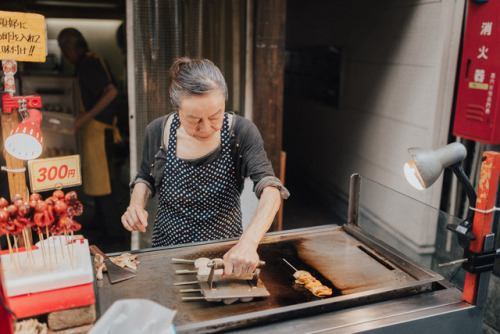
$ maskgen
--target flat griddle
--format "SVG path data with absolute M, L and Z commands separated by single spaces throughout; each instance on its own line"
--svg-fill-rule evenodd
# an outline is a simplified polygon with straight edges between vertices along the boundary
M 97 282 L 98 311 L 101 315 L 117 300 L 129 298 L 146 298 L 177 311 L 174 323 L 178 332 L 215 332 L 268 323 L 327 312 L 444 289 L 447 283 L 441 276 L 420 267 L 394 250 L 369 236 L 356 226 L 327 225 L 319 227 L 272 233 L 265 237 L 258 249 L 259 257 L 267 263 L 261 272 L 260 277 L 271 294 L 268 298 L 255 299 L 246 303 L 239 302 L 229 305 L 201 300 L 185 302 L 181 301 L 182 295 L 173 283 L 194 280 L 190 276 L 175 275 L 175 269 L 182 269 L 182 265 L 172 263 L 171 258 L 195 259 L 201 257 L 220 258 L 237 240 L 144 250 L 136 252 L 140 264 L 136 278 L 113 285 L 106 279 Z M 315 297 L 306 289 L 294 283 L 293 271 L 283 260 L 284 257 L 299 270 L 306 270 L 334 291 L 332 297 L 322 298 Z

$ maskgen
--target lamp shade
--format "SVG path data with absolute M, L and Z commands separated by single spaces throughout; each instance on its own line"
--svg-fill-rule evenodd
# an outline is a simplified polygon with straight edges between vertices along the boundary
M 29 117 L 14 127 L 5 141 L 5 147 L 6 151 L 17 159 L 28 160 L 37 158 L 42 152 L 43 142 L 43 138 L 40 126 L 42 119 L 42 115 L 40 111 L 36 109 L 29 109 L 28 111 Z
M 464 145 L 457 143 L 452 143 L 436 150 L 432 150 L 419 148 L 410 148 L 408 151 L 412 161 L 405 164 L 405 175 L 409 183 L 413 185 L 416 188 L 421 190 L 430 187 L 439 177 L 444 169 L 450 166 L 460 162 L 465 158 L 467 153 Z

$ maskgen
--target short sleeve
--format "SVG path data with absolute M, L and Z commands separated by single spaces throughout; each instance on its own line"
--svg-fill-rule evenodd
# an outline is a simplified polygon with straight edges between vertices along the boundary
M 243 169 L 242 175 L 245 177 L 250 177 L 254 184 L 254 192 L 259 199 L 263 189 L 267 186 L 273 186 L 279 188 L 282 198 L 286 198 L 290 195 L 281 182 L 275 175 L 271 162 L 268 158 L 261 135 L 255 124 L 248 120 L 240 118 L 240 122 L 244 122 L 241 128 L 242 133 L 239 135 L 240 141 L 237 145 L 241 145 L 241 154 Z

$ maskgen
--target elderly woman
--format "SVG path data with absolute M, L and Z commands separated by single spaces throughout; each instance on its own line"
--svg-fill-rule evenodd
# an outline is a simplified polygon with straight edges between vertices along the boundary
M 142 164 L 137 175 L 131 182 L 132 192 L 130 204 L 120 221 L 127 230 L 144 232 L 147 225 L 147 213 L 144 209 L 148 200 L 157 193 L 159 197 L 159 205 L 154 224 L 152 246 L 156 247 L 238 237 L 240 241 L 223 256 L 226 275 L 245 275 L 253 272 L 259 262 L 257 251 L 258 244 L 269 228 L 280 205 L 280 194 L 285 199 L 289 193 L 275 176 L 270 162 L 267 157 L 259 131 L 251 121 L 224 111 L 228 96 L 226 82 L 217 66 L 207 59 L 192 59 L 184 57 L 176 60 L 170 70 L 170 97 L 174 112 L 159 118 L 150 123 L 146 130 Z M 244 180 L 248 175 L 254 183 L 254 189 L 259 202 L 251 222 L 243 233 L 240 200 Z

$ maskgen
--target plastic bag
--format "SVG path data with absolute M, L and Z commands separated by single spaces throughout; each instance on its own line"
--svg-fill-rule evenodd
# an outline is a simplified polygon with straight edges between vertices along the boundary
M 141 334 L 141 333 L 148 334 L 152 333 L 165 334 L 174 334 L 176 333 L 172 322 L 176 312 L 149 300 L 143 299 L 125 299 L 114 302 L 111 306 L 96 323 L 88 334 L 124 334 L 128 333 Z

